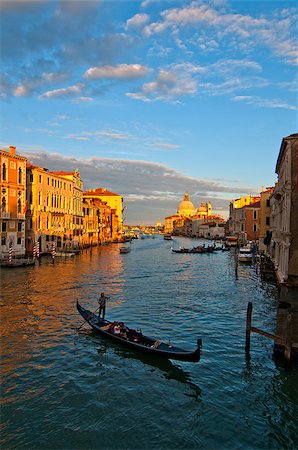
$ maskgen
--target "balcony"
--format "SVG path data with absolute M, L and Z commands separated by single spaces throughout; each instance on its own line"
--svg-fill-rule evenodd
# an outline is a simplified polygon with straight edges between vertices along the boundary
M 0 217 L 3 219 L 9 219 L 10 217 L 10 212 L 6 212 L 2 211 L 0 213 Z
M 23 213 L 17 213 L 17 219 L 24 220 L 25 220 L 25 214 Z

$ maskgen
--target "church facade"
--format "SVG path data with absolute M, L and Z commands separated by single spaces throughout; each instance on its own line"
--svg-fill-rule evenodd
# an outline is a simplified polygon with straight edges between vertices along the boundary
M 206 235 L 206 230 L 211 228 L 205 224 L 216 223 L 216 231 L 223 235 L 224 231 L 223 226 L 218 231 L 218 222 L 220 225 L 224 223 L 224 219 L 218 216 L 212 215 L 212 207 L 210 202 L 202 202 L 198 208 L 195 207 L 191 200 L 188 192 L 186 192 L 183 199 L 179 204 L 176 214 L 166 217 L 165 220 L 164 232 L 178 235 L 200 237 L 200 226 L 205 225 L 202 237 Z M 208 231 L 209 237 L 211 233 Z

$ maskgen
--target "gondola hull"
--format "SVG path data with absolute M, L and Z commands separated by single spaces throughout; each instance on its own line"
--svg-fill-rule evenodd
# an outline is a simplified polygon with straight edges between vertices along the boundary
M 197 344 L 197 348 L 193 351 L 188 351 L 162 342 L 161 341 L 156 349 L 154 346 L 157 342 L 156 340 L 143 335 L 142 334 L 140 342 L 135 342 L 132 340 L 117 335 L 110 331 L 104 330 L 108 325 L 112 325 L 112 322 L 98 318 L 98 316 L 92 312 L 84 308 L 77 301 L 77 308 L 82 317 L 87 321 L 94 331 L 103 337 L 140 352 L 157 356 L 168 359 L 180 360 L 181 361 L 197 362 L 200 360 L 201 348 L 201 339 L 198 339 Z

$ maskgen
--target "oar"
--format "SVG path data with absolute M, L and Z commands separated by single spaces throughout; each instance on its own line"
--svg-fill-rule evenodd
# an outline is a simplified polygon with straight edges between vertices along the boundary
M 77 331 L 79 331 L 83 325 L 84 325 L 86 321 L 84 319 L 84 322 L 79 326 L 81 327 L 77 328 Z M 94 314 L 99 310 L 99 306 L 93 313 Z

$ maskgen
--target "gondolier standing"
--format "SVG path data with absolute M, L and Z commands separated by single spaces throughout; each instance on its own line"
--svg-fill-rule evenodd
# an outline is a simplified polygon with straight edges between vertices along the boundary
M 100 296 L 98 301 L 99 305 L 99 309 L 98 318 L 104 320 L 105 317 L 106 301 L 109 297 L 106 297 L 103 292 L 102 292 Z

